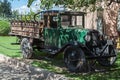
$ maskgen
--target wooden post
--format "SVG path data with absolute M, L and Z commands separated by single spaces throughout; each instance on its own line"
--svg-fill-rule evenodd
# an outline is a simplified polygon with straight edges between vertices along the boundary
M 84 29 L 85 27 L 85 16 L 83 14 L 82 19 L 82 23 Z

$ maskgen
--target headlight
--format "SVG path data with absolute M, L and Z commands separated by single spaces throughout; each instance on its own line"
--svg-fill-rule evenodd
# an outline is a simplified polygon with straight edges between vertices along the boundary
M 86 35 L 85 38 L 85 39 L 88 43 L 91 39 L 91 36 L 90 35 Z

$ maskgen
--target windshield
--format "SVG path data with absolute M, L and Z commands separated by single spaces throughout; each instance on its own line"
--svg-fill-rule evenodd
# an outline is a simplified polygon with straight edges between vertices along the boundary
M 62 15 L 61 18 L 61 23 L 62 27 L 66 26 L 71 27 L 79 27 L 77 26 L 82 27 L 83 25 L 83 23 L 82 16 L 76 15 Z

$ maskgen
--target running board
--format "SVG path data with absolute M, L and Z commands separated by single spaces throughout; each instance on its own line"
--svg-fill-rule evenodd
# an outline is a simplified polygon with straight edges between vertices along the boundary
M 104 58 L 115 57 L 117 55 L 111 55 L 107 56 L 94 56 L 86 57 L 86 59 L 93 59 Z
M 53 50 L 54 51 L 51 51 L 47 49 L 42 49 L 41 51 L 45 52 L 52 55 L 55 55 L 57 51 Z

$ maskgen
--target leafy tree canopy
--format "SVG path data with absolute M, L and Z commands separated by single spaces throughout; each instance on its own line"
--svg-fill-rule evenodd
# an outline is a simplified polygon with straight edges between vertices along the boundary
M 4 16 L 7 16 L 12 15 L 11 7 L 11 3 L 9 2 L 7 1 L 9 0 L 2 0 L 4 1 L 0 1 L 0 14 Z
M 91 4 L 95 4 L 96 2 L 96 0 L 41 0 L 41 7 L 46 7 L 46 9 L 50 9 L 51 8 L 53 4 L 58 5 L 64 5 L 64 7 L 69 8 L 79 8 L 85 6 L 89 6 Z M 31 4 L 35 1 L 37 0 L 28 0 L 28 6 L 29 8 Z
M 40 7 L 43 8 L 49 9 L 54 5 L 52 4 L 57 5 L 64 5 L 65 8 L 69 8 L 73 10 L 79 9 L 84 6 L 86 7 L 90 7 L 88 6 L 93 5 L 93 8 L 95 8 L 95 4 L 98 2 L 106 1 L 108 6 L 111 5 L 112 2 L 115 2 L 120 3 L 120 0 L 40 0 L 41 2 L 41 3 Z M 37 0 L 28 0 L 28 7 L 30 7 L 33 2 Z

